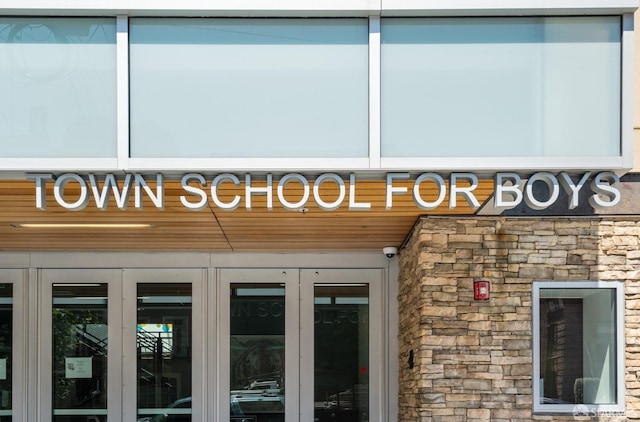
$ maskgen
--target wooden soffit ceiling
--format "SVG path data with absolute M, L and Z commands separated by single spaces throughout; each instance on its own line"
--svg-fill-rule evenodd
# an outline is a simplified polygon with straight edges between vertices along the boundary
M 321 210 L 311 198 L 305 208 L 305 212 L 286 210 L 277 201 L 275 182 L 273 189 L 274 204 L 272 211 L 266 208 L 266 195 L 252 196 L 252 210 L 245 209 L 244 186 L 237 187 L 230 183 L 221 183 L 219 191 L 220 199 L 229 202 L 236 194 L 242 197 L 241 205 L 231 212 L 216 208 L 209 195 L 208 206 L 199 211 L 191 211 L 181 203 L 180 198 L 185 192 L 178 181 L 165 181 L 164 191 L 165 197 L 164 210 L 157 209 L 149 199 L 145 197 L 142 209 L 135 209 L 133 194 L 126 210 L 118 209 L 112 196 L 105 210 L 98 209 L 93 200 L 82 211 L 70 211 L 57 204 L 53 195 L 53 183 L 46 183 L 46 210 L 36 209 L 35 182 L 23 180 L 1 180 L 0 185 L 0 250 L 7 251 L 225 251 L 229 252 L 262 251 L 379 251 L 385 246 L 400 246 L 420 215 L 470 215 L 474 212 L 463 198 L 458 198 L 458 206 L 452 210 L 448 209 L 448 196 L 436 210 L 426 211 L 415 206 L 411 194 L 413 181 L 394 181 L 394 187 L 407 186 L 409 194 L 393 195 L 393 209 L 385 210 L 386 186 L 385 180 L 357 180 L 355 194 L 355 202 L 370 202 L 372 207 L 367 211 L 348 210 L 348 181 L 347 185 L 347 198 L 341 207 L 333 211 Z M 145 228 L 20 228 L 13 225 L 25 223 L 148 223 L 154 227 Z M 474 193 L 481 204 L 493 194 L 492 180 L 482 180 Z M 332 183 L 324 183 L 320 193 L 326 202 L 338 198 L 338 187 Z M 284 196 L 296 202 L 302 196 L 302 187 L 296 183 L 287 183 Z M 421 195 L 426 200 L 434 201 L 438 196 L 433 183 L 425 183 L 421 188 Z M 80 191 L 69 183 L 64 195 L 72 202 L 78 197 Z M 193 195 L 189 200 L 195 202 Z

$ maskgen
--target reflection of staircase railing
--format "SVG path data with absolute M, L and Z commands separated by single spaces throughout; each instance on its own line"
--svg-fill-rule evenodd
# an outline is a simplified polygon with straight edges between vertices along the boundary
M 157 333 L 138 329 L 136 337 L 136 346 L 140 353 L 150 355 L 155 355 L 160 350 L 164 358 L 170 357 L 173 351 L 172 346 L 162 339 L 166 339 L 160 336 L 161 332 Z
M 168 405 L 170 402 L 176 399 L 176 386 L 172 383 L 173 379 L 164 376 L 164 369 L 165 361 L 173 357 L 172 337 L 166 337 L 166 333 L 149 331 L 138 328 L 136 339 L 136 344 L 138 352 L 138 383 L 139 401 L 143 407 L 160 407 Z
M 80 327 L 76 326 L 75 328 L 76 336 L 77 341 L 82 344 L 90 350 L 95 354 L 103 355 L 107 355 L 108 339 L 102 339 L 88 332 L 84 329 Z

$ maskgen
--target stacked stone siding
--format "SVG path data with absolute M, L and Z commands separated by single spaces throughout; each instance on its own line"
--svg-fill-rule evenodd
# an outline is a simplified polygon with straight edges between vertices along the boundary
M 399 330 L 400 366 L 399 421 L 488 421 L 577 420 L 573 415 L 533 415 L 532 407 L 532 281 L 624 281 L 626 298 L 625 322 L 626 334 L 626 419 L 640 419 L 640 220 L 605 218 L 517 218 L 495 217 L 451 218 L 422 218 L 417 224 L 400 254 L 399 295 Z M 473 280 L 489 280 L 491 284 L 491 300 L 473 301 Z M 414 367 L 410 369 L 408 359 L 410 350 L 414 351 Z

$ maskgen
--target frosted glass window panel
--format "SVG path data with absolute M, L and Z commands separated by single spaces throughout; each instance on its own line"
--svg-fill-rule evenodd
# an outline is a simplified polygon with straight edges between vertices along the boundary
M 131 157 L 366 157 L 368 153 L 368 28 L 366 19 L 139 19 L 130 19 L 131 147 Z
M 108 158 L 116 156 L 116 74 L 115 19 L 73 18 L 44 18 L 40 17 L 14 18 L 0 17 L 0 91 L 3 100 L 0 104 L 0 157 L 89 158 Z
M 387 157 L 469 157 L 514 156 L 620 156 L 620 53 L 621 25 L 618 17 L 547 18 L 484 18 L 382 19 L 382 156 Z

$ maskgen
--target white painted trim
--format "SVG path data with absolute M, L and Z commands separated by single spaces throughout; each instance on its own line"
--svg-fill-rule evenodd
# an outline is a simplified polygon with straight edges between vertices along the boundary
M 468 0 L 431 0 L 426 7 L 424 0 L 382 0 L 382 16 L 414 16 L 420 14 L 424 16 L 517 16 L 532 15 L 536 16 L 563 15 L 601 15 L 631 13 L 638 7 L 638 2 L 634 0 L 562 0 L 558 1 L 550 0 L 488 0 L 484 1 Z
M 381 253 L 263 253 L 212 253 L 211 257 L 212 259 L 211 265 L 214 267 L 227 268 L 289 268 L 293 267 L 298 268 L 385 268 L 387 258 Z
M 373 169 L 380 168 L 381 146 L 381 35 L 381 25 L 379 16 L 370 16 L 369 19 L 369 167 Z
M 218 172 L 227 171 L 250 171 L 254 170 L 271 171 L 303 170 L 325 172 L 332 170 L 348 170 L 369 169 L 369 157 L 353 158 L 270 158 L 264 157 L 262 158 L 130 158 L 128 171 L 184 171 L 213 171 Z
M 129 37 L 128 16 L 117 16 L 116 23 L 116 77 L 117 131 L 117 156 L 118 168 L 124 169 L 128 168 L 129 151 L 129 53 Z
M 399 346 L 398 342 L 399 332 L 398 293 L 399 285 L 398 281 L 399 273 L 398 256 L 387 260 L 388 266 L 384 276 L 387 284 L 387 291 L 384 296 L 386 317 L 385 321 L 386 325 L 386 338 L 388 342 L 386 353 L 382 360 L 387 364 L 386 379 L 387 390 L 383 397 L 388 400 L 386 422 L 397 422 L 399 411 L 399 405 L 398 401 L 399 393 Z
M 75 172 L 96 171 L 114 171 L 118 169 L 118 165 L 117 158 L 21 158 L 5 158 L 0 158 L 0 168 L 2 173 L 9 172 L 32 172 L 43 171 L 66 172 L 71 171 Z
M 633 105 L 634 79 L 634 14 L 626 14 L 622 16 L 621 60 L 621 149 L 623 160 L 623 167 L 630 170 L 633 166 L 634 142 L 633 126 L 634 128 L 633 115 L 634 103 Z
M 39 306 L 37 309 L 41 312 L 38 319 L 39 323 L 37 348 L 38 352 L 38 375 L 39 381 L 38 385 L 39 389 L 37 402 L 38 422 L 42 422 L 51 420 L 52 410 L 52 388 L 53 388 L 51 376 L 52 372 L 52 314 L 52 283 L 44 282 L 40 284 Z M 38 270 L 39 279 L 42 277 L 43 271 Z
M 218 272 L 214 270 L 209 270 L 207 280 L 207 305 L 205 309 L 207 313 L 207 334 L 206 338 L 213 339 L 208 341 L 206 354 L 208 363 L 207 369 L 207 381 L 205 386 L 206 390 L 206 398 L 205 402 L 207 416 L 205 420 L 215 422 L 217 419 L 218 400 L 219 394 L 216 394 L 219 387 L 218 375 L 219 359 L 218 349 L 220 348 L 220 344 L 218 334 L 219 308 L 218 301 L 219 296 L 218 293 L 219 288 L 218 277 Z
M 39 369 L 40 356 L 39 353 L 39 331 L 41 315 L 41 310 L 39 304 L 38 287 L 38 281 L 39 271 L 31 267 L 28 271 L 27 282 L 27 291 L 25 312 L 30 312 L 30 310 L 34 310 L 27 319 L 27 325 L 28 327 L 26 344 L 27 348 L 25 352 L 27 365 L 26 370 L 27 375 L 26 382 L 26 420 L 30 422 L 32 421 L 41 422 L 39 410 L 39 406 L 35 406 L 30 403 L 40 403 L 40 391 L 41 375 Z
M 315 349 L 314 322 L 314 286 L 313 273 L 308 270 L 300 270 L 300 276 L 301 280 L 300 285 L 300 358 L 299 362 L 300 374 L 300 421 L 314 421 L 314 367 L 315 363 L 314 354 Z
M 625 372 L 625 330 L 624 317 L 625 307 L 624 282 L 618 281 L 534 281 L 532 287 L 532 306 L 533 370 L 532 374 L 533 392 L 533 412 L 541 414 L 548 413 L 560 414 L 572 412 L 576 404 L 540 404 L 541 391 L 539 382 L 540 366 L 540 289 L 615 289 L 616 311 L 615 320 L 616 328 L 616 397 L 617 403 L 613 405 L 600 405 L 588 404 L 588 408 L 603 412 L 624 412 L 626 407 L 625 398 L 626 387 Z
M 223 0 L 213 3 L 206 0 L 185 0 L 178 2 L 168 0 L 4 0 L 0 12 L 6 15 L 82 15 L 127 14 L 138 16 L 328 16 L 366 16 L 382 9 L 383 14 L 410 14 L 459 16 L 482 15 L 523 15 L 578 14 L 612 14 L 631 13 L 639 6 L 635 0 L 447 0 L 433 0 L 426 2 L 419 0 L 384 0 L 380 6 L 376 1 L 362 0 L 271 0 L 267 2 L 260 0 Z
M 356 252 L 334 253 L 330 252 L 308 253 L 250 253 L 228 252 L 217 253 L 197 252 L 160 252 L 156 253 L 134 252 L 0 252 L 0 264 L 5 268 L 154 268 L 280 268 L 288 267 L 305 268 L 386 268 L 388 260 L 381 251 L 368 253 Z M 14 262 L 16 265 L 4 265 Z
M 387 171 L 416 170 L 451 172 L 456 171 L 485 171 L 492 174 L 498 171 L 536 171 L 581 170 L 588 171 L 622 169 L 624 163 L 622 157 L 442 157 L 420 158 L 383 158 L 381 160 L 381 168 Z
M 317 17 L 331 16 L 352 17 L 358 16 L 365 17 L 375 11 L 370 3 L 376 3 L 369 0 L 273 0 L 266 2 L 259 0 L 224 0 L 213 3 L 206 0 L 186 0 L 178 2 L 170 0 L 86 0 L 71 0 L 67 1 L 55 0 L 4 0 L 0 10 L 3 15 L 47 15 L 84 16 L 114 14 L 127 14 L 131 16 L 209 16 L 222 17 L 226 16 L 237 17 L 292 17 L 297 16 L 304 17 L 308 16 Z
M 31 267 L 44 268 L 163 268 L 181 268 L 208 267 L 209 261 L 209 253 L 143 253 L 122 253 L 118 252 L 110 253 L 90 253 L 82 252 L 74 253 L 36 252 L 31 254 L 29 259 Z M 2 254 L 0 254 L 0 264 L 2 261 Z

